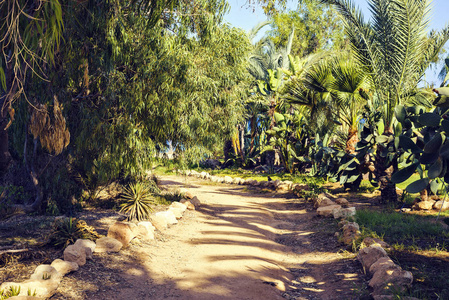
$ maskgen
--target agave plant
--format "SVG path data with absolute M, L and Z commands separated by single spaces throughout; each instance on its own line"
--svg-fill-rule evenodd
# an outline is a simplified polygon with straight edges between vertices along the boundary
M 76 219 L 71 217 L 69 218 L 57 219 L 52 226 L 52 230 L 49 237 L 48 244 L 58 247 L 66 247 L 70 244 L 75 243 L 77 239 L 86 239 L 95 240 L 100 237 L 93 227 L 87 225 L 85 221 Z
M 121 212 L 128 214 L 128 220 L 134 220 L 134 219 L 138 221 L 148 219 L 149 215 L 153 210 L 150 204 L 154 204 L 156 201 L 151 192 L 150 187 L 146 184 L 139 182 L 135 182 L 137 183 L 130 184 L 129 188 L 125 188 L 122 198 L 124 202 L 121 206 Z

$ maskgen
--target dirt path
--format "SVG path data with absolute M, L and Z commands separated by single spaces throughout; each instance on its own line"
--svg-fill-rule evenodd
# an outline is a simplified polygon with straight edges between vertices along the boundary
M 87 299 L 274 299 L 359 299 L 363 281 L 360 269 L 354 258 L 337 253 L 340 248 L 333 234 L 335 229 L 316 217 L 309 204 L 277 194 L 248 191 L 243 186 L 227 185 L 212 185 L 189 178 L 186 183 L 182 177 L 162 177 L 162 184 L 169 186 L 185 186 L 204 203 L 199 211 L 188 211 L 179 224 L 164 231 L 156 241 L 149 244 L 134 245 L 119 254 L 96 257 L 85 270 L 74 273 L 76 284 L 75 289 L 84 289 Z M 97 280 L 104 283 L 97 287 L 88 281 L 99 267 L 105 269 Z M 60 293 L 58 299 L 68 299 Z

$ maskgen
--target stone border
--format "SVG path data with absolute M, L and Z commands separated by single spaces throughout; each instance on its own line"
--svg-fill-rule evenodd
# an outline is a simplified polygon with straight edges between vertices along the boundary
M 199 207 L 201 204 L 198 198 L 185 193 L 192 198 L 188 200 L 184 199 L 179 202 L 173 202 L 166 211 L 157 212 L 151 216 L 151 221 L 145 221 L 137 223 L 119 221 L 113 224 L 108 230 L 107 237 L 98 238 L 95 243 L 91 240 L 79 239 L 74 244 L 70 245 L 64 250 L 63 259 L 56 259 L 50 264 L 38 265 L 29 279 L 19 283 L 15 282 L 5 282 L 0 285 L 0 291 L 6 291 L 12 288 L 16 290 L 20 289 L 20 295 L 8 298 L 12 300 L 30 300 L 47 299 L 54 295 L 61 281 L 65 275 L 71 272 L 76 271 L 81 267 L 86 264 L 86 260 L 93 259 L 93 253 L 102 253 L 119 252 L 123 247 L 127 247 L 132 239 L 136 238 L 142 240 L 154 240 L 154 232 L 156 228 L 160 230 L 167 228 L 168 226 L 177 224 L 187 209 L 193 210 Z
M 365 238 L 362 242 L 357 258 L 362 265 L 364 272 L 372 276 L 368 284 L 373 290 L 371 296 L 376 300 L 383 300 L 394 299 L 393 293 L 397 292 L 401 293 L 410 288 L 413 281 L 413 276 L 411 272 L 403 270 L 389 258 L 385 249 L 389 249 L 389 245 L 379 239 L 371 238 Z M 356 207 L 351 207 L 347 199 L 343 198 L 336 198 L 332 195 L 326 193 L 322 193 L 312 200 L 318 216 L 330 217 L 343 220 L 338 224 L 342 229 L 342 233 L 337 232 L 336 237 L 343 243 L 348 246 L 353 244 L 361 235 L 360 229 L 358 224 L 354 222 L 350 222 L 346 219 L 356 214 Z M 254 187 L 269 188 L 279 192 L 292 192 L 296 194 L 302 190 L 309 190 L 308 185 L 302 184 L 295 184 L 290 181 L 259 181 L 250 179 L 234 178 L 227 176 L 214 176 L 204 171 L 200 172 L 193 170 L 176 170 L 179 174 L 212 181 L 213 182 L 229 184 L 249 185 Z M 420 300 L 412 297 L 406 297 L 402 299 L 415 300 Z
M 51 265 L 39 265 L 29 279 L 21 283 L 5 282 L 1 284 L 0 290 L 6 290 L 12 287 L 20 287 L 20 295 L 8 299 L 14 300 L 25 299 L 45 299 L 51 297 L 56 291 L 63 277 L 67 274 L 78 269 L 86 263 L 86 259 L 93 259 L 93 252 L 118 252 L 135 238 L 143 240 L 154 240 L 154 229 L 162 230 L 178 223 L 186 209 L 195 210 L 201 206 L 201 202 L 186 189 L 180 189 L 186 199 L 177 202 L 173 202 L 166 211 L 157 212 L 151 216 L 151 221 L 135 223 L 118 221 L 109 228 L 107 237 L 98 238 L 96 242 L 88 240 L 77 240 L 74 245 L 69 245 L 64 251 L 64 260 L 58 259 L 54 260 Z M 389 248 L 387 244 L 380 240 L 371 238 L 365 238 L 356 258 L 361 262 L 364 272 L 368 272 L 372 277 L 368 285 L 374 289 L 372 295 L 375 300 L 383 300 L 394 299 L 390 292 L 402 292 L 411 286 L 413 279 L 412 273 L 404 270 L 390 259 L 384 248 Z M 318 215 L 325 217 L 333 217 L 337 219 L 344 219 L 339 224 L 342 228 L 342 234 L 337 232 L 336 236 L 346 245 L 350 245 L 360 237 L 359 225 L 354 222 L 348 222 L 347 218 L 356 215 L 355 207 L 349 207 L 349 202 L 344 198 L 338 198 L 326 193 L 322 193 L 312 200 Z M 184 171 L 178 170 L 179 174 L 196 177 L 218 183 L 248 185 L 255 187 L 267 188 L 286 193 L 290 192 L 297 193 L 303 190 L 310 190 L 307 184 L 295 184 L 290 181 L 260 181 L 249 179 L 215 176 L 208 173 L 191 170 Z M 420 300 L 412 297 L 406 297 L 402 299 L 415 300 Z M 29 290 L 37 297 L 27 296 Z

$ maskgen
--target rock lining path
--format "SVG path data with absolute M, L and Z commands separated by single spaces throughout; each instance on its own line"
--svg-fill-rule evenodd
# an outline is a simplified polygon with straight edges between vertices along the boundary
M 159 239 L 149 244 L 133 245 L 120 255 L 128 256 L 129 260 L 120 260 L 117 255 L 110 255 L 107 259 L 120 277 L 112 287 L 105 286 L 90 294 L 88 299 L 219 299 L 360 299 L 359 292 L 363 284 L 360 266 L 353 256 L 337 253 L 341 246 L 337 243 L 332 231 L 317 217 L 311 206 L 287 195 L 246 190 L 246 186 L 226 185 L 214 185 L 205 181 L 177 176 L 163 176 L 161 181 L 164 186 L 185 187 L 203 203 L 200 210 L 187 212 L 177 225 L 163 231 Z

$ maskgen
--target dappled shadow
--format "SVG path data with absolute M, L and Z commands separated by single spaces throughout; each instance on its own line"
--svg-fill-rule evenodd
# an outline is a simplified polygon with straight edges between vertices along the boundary
M 405 270 L 412 272 L 414 279 L 412 287 L 411 295 L 423 299 L 435 300 L 438 299 L 449 299 L 449 256 L 448 252 L 438 254 L 439 256 L 435 258 L 436 252 L 420 252 L 420 254 L 413 251 L 405 251 L 394 251 L 390 253 L 390 257 Z
M 360 267 L 353 257 L 334 254 L 341 247 L 333 236 L 335 225 L 316 217 L 316 213 L 311 213 L 310 203 L 299 202 L 287 195 L 267 194 L 251 194 L 245 187 L 213 186 L 205 187 L 198 184 L 192 191 L 203 203 L 198 211 L 188 213 L 180 224 L 165 231 L 153 243 L 132 245 L 118 254 L 98 254 L 77 272 L 67 276 L 62 283 L 80 292 L 80 298 L 73 297 L 68 294 L 57 293 L 52 299 L 222 299 L 333 299 L 362 299 L 367 294 L 363 286 L 363 277 Z M 181 183 L 171 179 L 161 181 L 173 185 Z

